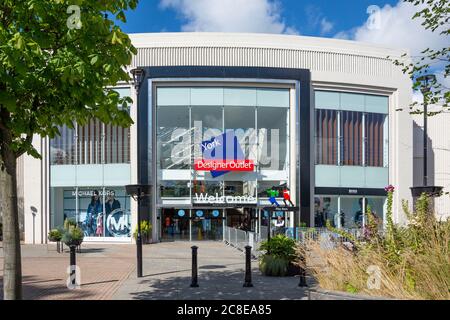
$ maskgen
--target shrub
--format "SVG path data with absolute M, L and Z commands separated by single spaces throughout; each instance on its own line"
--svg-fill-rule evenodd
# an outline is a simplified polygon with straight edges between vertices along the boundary
M 54 230 L 50 230 L 48 234 L 48 240 L 52 242 L 57 242 L 61 241 L 62 237 L 62 233 L 61 231 L 57 229 L 52 229 Z
M 283 235 L 277 235 L 266 241 L 263 241 L 260 246 L 260 250 L 266 251 L 261 257 L 259 262 L 259 266 L 260 270 L 264 275 L 269 276 L 286 276 L 290 265 L 296 258 L 296 243 L 294 240 L 287 237 Z
M 260 249 L 266 251 L 266 254 L 270 255 L 274 257 L 283 259 L 287 261 L 287 262 L 291 262 L 295 260 L 296 256 L 295 252 L 296 244 L 295 240 L 289 238 L 283 235 L 276 235 L 269 240 L 261 242 Z
M 77 227 L 77 224 L 75 220 L 74 219 L 66 218 L 64 222 L 64 229 L 67 230 L 71 227 Z
M 141 236 L 144 238 L 148 238 L 151 234 L 152 226 L 147 220 L 143 220 L 142 222 L 141 220 Z M 137 238 L 137 228 L 136 228 L 133 234 L 134 239 L 136 240 Z
M 286 276 L 288 268 L 289 262 L 282 258 L 277 257 L 269 255 L 263 255 L 260 261 L 259 266 L 260 270 L 264 275 L 269 276 Z
M 68 228 L 64 230 L 61 241 L 62 240 L 67 246 L 80 246 L 83 241 L 84 237 L 84 233 L 82 229 L 78 227 L 74 226 L 69 226 Z

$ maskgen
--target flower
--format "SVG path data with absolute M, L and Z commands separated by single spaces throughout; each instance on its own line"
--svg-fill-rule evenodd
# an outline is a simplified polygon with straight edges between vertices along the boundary
M 385 187 L 385 191 L 388 192 L 394 192 L 395 188 L 393 185 L 387 185 L 389 186 Z

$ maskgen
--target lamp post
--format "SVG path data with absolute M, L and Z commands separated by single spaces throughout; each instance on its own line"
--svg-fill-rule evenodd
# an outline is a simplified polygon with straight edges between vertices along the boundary
M 423 185 L 421 186 L 412 187 L 411 189 L 413 197 L 419 197 L 422 193 L 426 193 L 431 196 L 439 196 L 443 188 L 444 187 L 436 186 L 428 186 L 428 156 L 427 152 L 428 146 L 427 124 L 428 110 L 428 99 L 427 94 L 431 91 L 431 87 L 436 80 L 436 76 L 432 74 L 430 75 L 425 75 L 416 79 L 421 84 L 420 89 L 423 95 L 424 100 L 423 125 Z
M 137 233 L 136 237 L 137 267 L 137 277 L 143 277 L 142 266 L 142 244 L 141 223 L 140 206 L 142 198 L 150 194 L 150 186 L 145 184 L 134 184 L 132 185 L 126 185 L 125 187 L 127 195 L 130 195 L 133 199 L 137 201 L 137 208 L 138 206 L 137 215 Z
M 137 200 L 137 232 L 136 239 L 137 261 L 137 276 L 138 278 L 143 276 L 142 267 L 142 246 L 141 223 L 141 204 L 140 202 L 143 196 L 149 193 L 145 191 L 149 185 L 137 184 L 135 185 L 127 185 L 126 188 L 127 194 L 133 197 L 133 199 Z M 141 68 L 136 68 L 129 71 L 132 75 L 135 89 L 136 91 L 136 100 L 137 110 L 139 111 L 139 93 L 142 83 L 145 77 L 145 70 Z M 137 121 L 137 130 L 138 134 L 137 139 L 137 152 L 139 157 L 141 148 L 139 130 L 139 119 Z M 138 164 L 137 172 L 138 182 L 141 182 L 140 167 Z M 138 113 L 139 118 L 139 112 Z

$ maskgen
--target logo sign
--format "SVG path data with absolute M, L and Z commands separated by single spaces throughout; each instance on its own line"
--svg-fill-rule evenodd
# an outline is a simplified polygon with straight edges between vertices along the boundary
M 129 216 L 124 213 L 123 209 L 119 208 L 112 211 L 108 216 L 106 223 L 106 225 L 110 235 L 114 237 L 125 237 L 129 236 L 131 228 L 129 221 Z
M 213 217 L 218 217 L 220 214 L 221 213 L 217 210 L 213 210 L 212 213 Z
M 179 210 L 178 212 L 178 216 L 182 217 L 185 216 L 185 211 L 183 210 Z
M 245 159 L 243 151 L 233 130 L 227 130 L 226 132 L 209 140 L 204 141 L 201 143 L 202 159 L 198 159 L 194 161 L 195 170 L 200 171 L 210 171 L 213 178 L 221 176 L 232 171 L 254 171 L 254 161 Z
M 197 218 L 198 217 L 202 217 L 203 215 L 203 211 L 201 210 L 200 210 L 196 211 Z

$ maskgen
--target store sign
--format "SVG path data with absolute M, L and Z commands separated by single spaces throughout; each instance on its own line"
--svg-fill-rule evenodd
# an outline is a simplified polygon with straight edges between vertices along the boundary
M 221 196 L 217 193 L 214 195 L 209 195 L 208 193 L 204 194 L 199 194 L 195 193 L 194 204 L 213 204 L 211 205 L 221 204 L 225 205 L 230 204 L 236 205 L 237 204 L 256 204 L 257 202 L 256 198 L 252 196 Z
M 202 159 L 198 159 L 194 161 L 194 168 L 198 171 L 209 171 L 214 178 L 221 176 L 232 171 L 243 171 L 254 172 L 254 161 L 245 159 L 244 153 L 233 130 L 227 130 L 226 132 L 218 136 L 214 137 L 210 140 L 204 141 L 201 143 Z
M 123 236 L 124 237 L 129 236 L 130 232 L 130 225 L 129 216 L 125 214 L 123 210 L 119 208 L 112 211 L 108 216 L 106 223 L 107 228 L 110 235 L 115 237 L 119 237 Z

